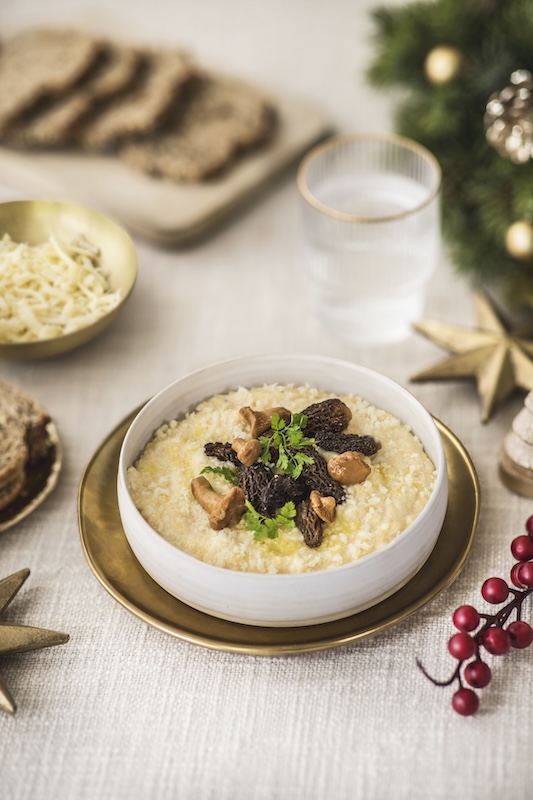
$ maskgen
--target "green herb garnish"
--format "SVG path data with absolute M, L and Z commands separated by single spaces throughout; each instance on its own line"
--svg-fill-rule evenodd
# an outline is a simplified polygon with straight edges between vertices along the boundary
M 294 519 L 296 515 L 295 504 L 291 501 L 286 502 L 274 518 L 267 517 L 259 513 L 247 499 L 246 501 L 246 509 L 243 518 L 248 527 L 254 532 L 254 540 L 258 541 L 265 538 L 274 539 L 278 538 L 280 528 L 285 528 L 289 529 L 294 527 Z
M 304 429 L 307 424 L 307 416 L 303 414 L 293 413 L 289 423 L 277 414 L 272 415 L 271 423 L 272 435 L 268 437 L 262 436 L 258 438 L 263 447 L 261 460 L 265 465 L 271 461 L 271 447 L 278 451 L 276 466 L 281 473 L 289 475 L 295 479 L 301 475 L 303 468 L 306 464 L 311 464 L 315 461 L 311 456 L 298 451 L 307 446 L 312 446 L 316 444 L 315 440 L 304 435 Z
M 201 474 L 208 472 L 218 474 L 225 478 L 225 479 L 233 484 L 237 484 L 237 473 L 229 468 L 223 467 L 216 467 L 206 466 L 201 470 Z

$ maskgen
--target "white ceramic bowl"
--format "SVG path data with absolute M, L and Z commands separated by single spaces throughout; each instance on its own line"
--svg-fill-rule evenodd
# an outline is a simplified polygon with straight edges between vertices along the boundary
M 407 583 L 423 565 L 435 546 L 446 512 L 448 492 L 447 470 L 442 440 L 432 417 L 408 391 L 383 375 L 351 363 L 319 356 L 270 355 L 232 359 L 198 370 L 170 384 L 143 407 L 128 429 L 121 449 L 118 472 L 118 504 L 124 531 L 135 555 L 148 574 L 169 593 L 189 605 L 211 615 L 236 622 L 267 626 L 298 626 L 325 622 L 346 617 L 378 603 Z M 145 520 L 135 506 L 128 491 L 126 473 L 160 424 L 192 410 L 205 398 L 243 386 L 277 383 L 284 384 L 305 384 L 338 394 L 354 394 L 364 397 L 372 404 L 393 414 L 411 427 L 421 440 L 437 471 L 436 483 L 430 499 L 417 519 L 388 545 L 352 563 L 326 570 L 297 574 L 262 574 L 230 570 L 207 564 L 182 551 L 161 537 Z

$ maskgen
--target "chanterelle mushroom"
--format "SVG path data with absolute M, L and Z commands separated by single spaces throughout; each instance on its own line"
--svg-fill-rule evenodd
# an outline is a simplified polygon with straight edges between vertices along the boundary
M 327 467 L 328 475 L 342 485 L 354 485 L 363 482 L 371 472 L 371 468 L 366 462 L 363 455 L 360 452 L 348 451 L 331 458 L 328 462 Z
M 232 448 L 237 454 L 239 461 L 246 466 L 251 466 L 257 459 L 261 453 L 262 449 L 262 446 L 258 439 L 247 440 L 240 438 L 236 438 L 232 443 Z
M 275 407 L 260 411 L 256 411 L 247 405 L 246 407 L 241 408 L 239 412 L 249 425 L 251 436 L 255 439 L 271 427 L 271 420 L 273 415 L 276 414 L 280 417 L 288 421 L 291 419 L 291 412 L 287 409 L 283 407 Z
M 314 490 L 310 494 L 310 498 L 311 506 L 314 511 L 321 520 L 327 523 L 333 522 L 336 512 L 336 502 L 334 497 L 326 496 L 321 495 L 318 491 Z
M 235 525 L 239 522 L 245 510 L 245 493 L 240 487 L 233 487 L 226 495 L 222 495 L 215 491 L 207 479 L 200 475 L 191 481 L 191 489 L 194 496 L 204 510 L 209 513 L 209 524 L 214 530 L 218 530 Z

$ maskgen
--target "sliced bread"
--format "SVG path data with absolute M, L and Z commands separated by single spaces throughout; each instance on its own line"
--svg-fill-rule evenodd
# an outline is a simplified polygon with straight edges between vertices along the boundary
M 41 102 L 61 95 L 75 85 L 86 75 L 98 58 L 101 47 L 100 42 L 95 38 L 77 30 L 32 28 L 16 35 L 6 41 L 0 51 L 0 132 L 6 131 L 7 127 Z
M 25 466 L 28 459 L 28 447 L 26 441 L 24 427 L 10 418 L 0 419 L 0 489 L 10 484 L 20 475 L 24 475 Z
M 11 504 L 19 496 L 23 489 L 26 482 L 26 475 L 24 469 L 20 474 L 14 477 L 11 481 L 0 488 L 0 510 L 2 510 Z
M 167 116 L 193 72 L 191 60 L 180 50 L 162 50 L 143 53 L 143 63 L 141 77 L 130 90 L 95 114 L 88 120 L 79 134 L 78 141 L 83 148 L 92 151 L 104 151 L 114 149 L 118 144 L 126 139 L 148 135 L 155 131 Z
M 213 74 L 205 74 L 194 78 L 186 92 L 186 96 L 165 128 L 144 141 L 125 142 L 119 151 L 120 157 L 133 168 L 157 177 L 161 177 L 178 182 L 197 182 L 218 173 L 232 161 L 239 151 L 249 148 L 264 141 L 273 131 L 275 116 L 272 104 L 257 90 L 239 81 Z
M 19 147 L 64 147 L 75 143 L 77 131 L 82 124 L 104 104 L 133 86 L 140 68 L 141 56 L 134 48 L 106 43 L 96 63 L 86 77 L 78 84 L 63 95 L 46 103 L 38 104 L 32 113 L 24 115 L 18 122 L 8 128 L 4 137 L 9 144 Z
M 27 462 L 30 466 L 44 456 L 48 450 L 50 444 L 48 439 L 47 426 L 51 419 L 48 413 L 39 402 L 14 385 L 0 381 L 0 418 L 11 427 L 19 427 L 23 428 L 27 450 Z

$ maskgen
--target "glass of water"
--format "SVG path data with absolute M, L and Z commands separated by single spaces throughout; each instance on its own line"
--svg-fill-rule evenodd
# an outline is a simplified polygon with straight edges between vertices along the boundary
M 355 344 L 399 341 L 410 333 L 410 325 L 423 311 L 426 287 L 437 266 L 440 253 L 440 198 L 441 170 L 434 156 L 422 146 L 403 137 L 391 135 L 352 135 L 334 137 L 314 148 L 303 160 L 298 171 L 297 184 L 302 200 L 304 236 L 304 263 L 311 282 L 317 314 L 326 327 L 340 339 Z

